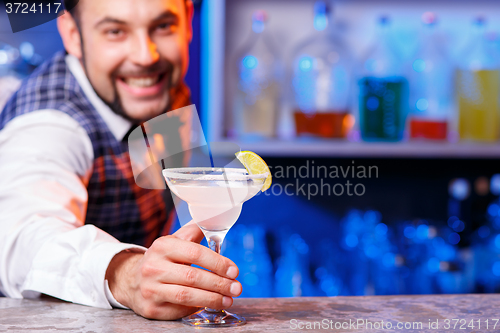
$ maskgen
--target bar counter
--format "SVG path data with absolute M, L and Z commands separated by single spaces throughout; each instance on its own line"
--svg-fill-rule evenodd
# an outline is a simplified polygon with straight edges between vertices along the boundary
M 274 333 L 299 331 L 310 332 L 403 332 L 500 332 L 500 294 L 472 294 L 470 295 L 424 295 L 402 296 L 324 297 L 247 299 L 236 299 L 230 310 L 245 317 L 248 323 L 240 327 L 228 328 L 219 328 L 216 332 L 263 332 L 268 331 Z M 192 328 L 183 324 L 179 321 L 158 321 L 145 319 L 128 310 L 106 310 L 73 304 L 50 298 L 37 300 L 31 300 L 0 298 L 0 332 L 26 332 L 32 330 L 38 332 L 139 332 L 144 333 L 163 332 L 199 332 L 203 330 L 215 332 L 209 328 Z M 429 323 L 436 323 L 438 327 L 429 328 Z M 407 328 L 395 326 L 399 323 Z M 418 328 L 418 322 L 423 326 Z

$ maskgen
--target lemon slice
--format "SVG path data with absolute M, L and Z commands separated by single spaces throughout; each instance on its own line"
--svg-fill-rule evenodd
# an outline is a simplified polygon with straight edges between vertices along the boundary
M 263 192 L 270 188 L 272 182 L 272 178 L 270 170 L 268 166 L 265 162 L 260 156 L 253 152 L 249 151 L 242 151 L 235 153 L 237 158 L 245 167 L 249 174 L 259 174 L 268 173 L 268 175 L 261 190 Z

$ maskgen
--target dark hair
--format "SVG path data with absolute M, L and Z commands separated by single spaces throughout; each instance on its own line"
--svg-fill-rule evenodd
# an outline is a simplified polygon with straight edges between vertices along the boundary
M 73 12 L 76 8 L 77 3 L 78 5 L 79 0 L 64 0 L 64 9 L 66 9 L 68 11 Z
M 74 19 L 79 30 L 80 30 L 80 24 L 78 6 L 77 7 L 79 0 L 64 0 L 64 9 L 68 11 L 72 16 Z
M 77 24 L 79 23 L 78 20 L 78 10 L 77 5 L 79 1 L 80 0 L 64 0 L 64 8 L 68 11 L 70 12 L 77 22 Z M 193 0 L 193 4 L 194 2 L 195 4 L 201 2 L 201 0 Z M 187 0 L 184 0 L 184 2 L 187 2 Z

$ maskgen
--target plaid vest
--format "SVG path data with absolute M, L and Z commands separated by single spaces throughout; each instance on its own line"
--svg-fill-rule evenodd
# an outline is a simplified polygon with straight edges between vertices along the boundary
M 169 190 L 147 190 L 136 185 L 130 163 L 128 144 L 117 140 L 86 96 L 67 66 L 65 60 L 65 52 L 59 52 L 52 59 L 38 67 L 28 79 L 23 82 L 19 90 L 14 94 L 0 114 L 0 130 L 13 118 L 27 113 L 45 109 L 52 109 L 64 112 L 77 121 L 86 131 L 93 145 L 94 158 L 92 174 L 87 187 L 88 193 L 88 202 L 85 223 L 94 225 L 107 232 L 122 242 L 137 244 L 149 247 L 157 237 L 168 234 L 172 225 L 174 207 Z M 183 84 L 178 89 L 171 109 L 176 109 L 190 104 L 188 88 Z

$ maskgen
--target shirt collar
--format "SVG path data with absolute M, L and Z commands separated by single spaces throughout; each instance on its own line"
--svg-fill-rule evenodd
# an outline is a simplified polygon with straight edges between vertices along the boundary
M 134 124 L 127 119 L 113 112 L 109 106 L 104 103 L 104 102 L 96 93 L 88 79 L 79 60 L 74 56 L 68 54 L 65 58 L 66 63 L 70 71 L 74 76 L 82 89 L 84 93 L 94 107 L 107 125 L 109 129 L 118 141 L 122 141 L 122 140 L 132 126 Z

